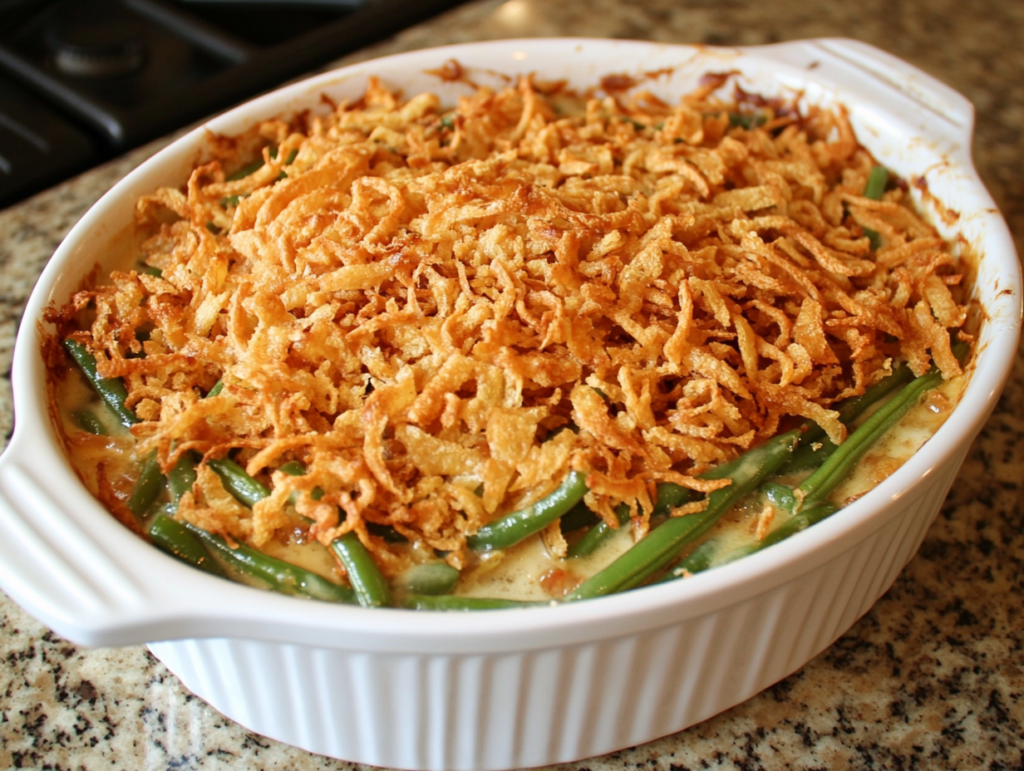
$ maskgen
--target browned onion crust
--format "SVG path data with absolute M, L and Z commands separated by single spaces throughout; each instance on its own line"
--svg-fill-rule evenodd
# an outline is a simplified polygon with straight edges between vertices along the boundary
M 861 392 L 903 358 L 920 374 L 933 358 L 947 377 L 960 373 L 948 336 L 964 322 L 956 260 L 895 186 L 878 202 L 861 196 L 874 159 L 858 145 L 843 111 L 767 109 L 767 123 L 756 129 L 730 127 L 728 106 L 712 95 L 724 77 L 671 107 L 646 92 L 578 100 L 574 115 L 560 113 L 574 98 L 547 85 L 542 95 L 528 77 L 501 93 L 480 89 L 448 113 L 431 93 L 404 102 L 373 79 L 359 103 L 339 105 L 328 117 L 265 121 L 253 135 L 263 146 L 263 168 L 237 181 L 225 177 L 248 161 L 245 143 L 216 138 L 216 159 L 195 169 L 184 189 L 163 188 L 137 202 L 138 226 L 150 234 L 142 255 L 163 277 L 123 271 L 50 314 L 66 335 L 87 306 L 95 313 L 80 336 L 98 356 L 101 374 L 125 378 L 142 453 L 156 447 L 165 470 L 187 449 L 214 458 L 238 447 L 249 472 L 271 483 L 275 492 L 250 513 L 227 496 L 213 472 L 201 472 L 196 495 L 182 498 L 182 517 L 259 546 L 292 521 L 283 511 L 292 492 L 322 542 L 354 529 L 388 569 L 392 556 L 365 524 L 388 524 L 415 541 L 462 559 L 466 536 L 501 513 L 548 493 L 571 468 L 587 472 L 589 505 L 611 522 L 617 502 L 649 510 L 654 482 L 665 480 L 702 490 L 697 474 L 777 432 L 782 422 L 811 417 L 839 442 L 845 432 L 830 404 Z M 291 458 L 307 464 L 307 476 L 293 477 L 270 471 Z M 885 247 L 872 252 L 864 227 L 880 233 Z M 220 396 L 202 398 L 219 378 L 226 384 Z

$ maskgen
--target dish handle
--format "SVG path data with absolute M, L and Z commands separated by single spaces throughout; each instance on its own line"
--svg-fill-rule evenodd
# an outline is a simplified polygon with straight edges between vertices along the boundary
M 0 586 L 16 602 L 38 619 L 65 637 L 84 644 L 104 644 L 109 631 L 122 626 L 147 605 L 145 593 L 118 564 L 116 557 L 122 536 L 134 537 L 111 518 L 109 523 L 102 523 L 99 532 L 89 532 L 82 528 L 73 513 L 74 506 L 58 505 L 50 491 L 62 487 L 62 499 L 69 497 L 65 486 L 79 483 L 65 468 L 43 475 L 36 466 L 23 465 L 20 459 L 27 456 L 14 441 L 0 459 L 0 574 Z M 112 527 L 121 531 L 108 533 Z
M 828 59 L 841 70 L 844 80 L 860 74 L 859 84 L 885 102 L 894 95 L 904 102 L 903 111 L 907 108 L 906 101 L 910 102 L 913 108 L 921 108 L 940 120 L 929 122 L 929 135 L 936 138 L 940 137 L 964 148 L 969 148 L 974 128 L 975 112 L 972 103 L 960 93 L 936 78 L 879 48 L 857 40 L 842 38 L 823 38 L 809 42 L 813 48 L 827 55 Z

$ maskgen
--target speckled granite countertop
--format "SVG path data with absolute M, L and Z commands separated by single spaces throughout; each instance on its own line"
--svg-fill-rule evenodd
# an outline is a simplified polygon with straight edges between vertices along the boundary
M 920 551 L 886 595 L 846 635 L 796 673 L 747 702 L 687 731 L 635 748 L 563 767 L 590 770 L 737 768 L 1007 769 L 1024 767 L 1024 412 L 1024 360 L 1019 359 L 1000 405 L 971 450 L 959 478 Z M 991 1 L 964 3 L 953 0 L 873 0 L 857 3 L 750 2 L 746 0 L 483 0 L 422 25 L 344 61 L 453 42 L 510 37 L 570 35 L 717 44 L 752 44 L 819 36 L 848 36 L 871 42 L 928 71 L 968 96 L 979 110 L 975 155 L 981 172 L 1014 231 L 1019 253 L 1024 245 L 1024 48 L 1024 3 Z M 63 769 L 340 769 L 353 767 L 259 737 L 228 721 L 185 690 L 143 647 L 87 650 L 63 641 L 0 595 L 0 767 Z M 0 369 L 7 374 L 19 314 L 38 273 L 75 220 L 120 177 L 164 143 L 157 142 L 0 214 Z M 9 382 L 0 382 L 0 435 L 10 435 L 12 420 Z

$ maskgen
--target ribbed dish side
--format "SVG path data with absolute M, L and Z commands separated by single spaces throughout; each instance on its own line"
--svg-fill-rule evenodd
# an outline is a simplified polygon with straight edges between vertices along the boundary
M 915 552 L 938 511 L 967 448 L 905 495 L 899 515 L 848 551 L 776 589 L 708 615 L 652 631 L 569 647 L 503 654 L 462 656 L 371 654 L 242 640 L 191 640 L 151 644 L 151 649 L 191 690 L 232 719 L 257 732 L 323 755 L 380 766 L 437 771 L 520 768 L 575 760 L 642 743 L 690 726 L 742 701 L 794 671 L 839 637 L 886 591 Z
M 105 615 L 117 609 L 139 607 L 145 602 L 143 595 L 118 562 L 116 553 L 93 534 L 80 527 L 54 496 L 54 490 L 29 469 L 11 460 L 0 470 L 0 521 L 4 535 L 0 550 L 0 571 L 5 577 L 4 586 L 21 601 L 31 600 L 38 613 L 47 615 L 48 619 L 74 617 L 75 611 L 85 607 L 94 615 Z M 20 580 L 23 575 L 33 575 L 33 581 Z

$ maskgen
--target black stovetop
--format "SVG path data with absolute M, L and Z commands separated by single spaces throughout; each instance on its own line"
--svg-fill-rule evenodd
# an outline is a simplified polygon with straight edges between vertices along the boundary
M 457 5 L 464 0 L 129 0 L 0 0 L 0 208 L 141 144 Z

